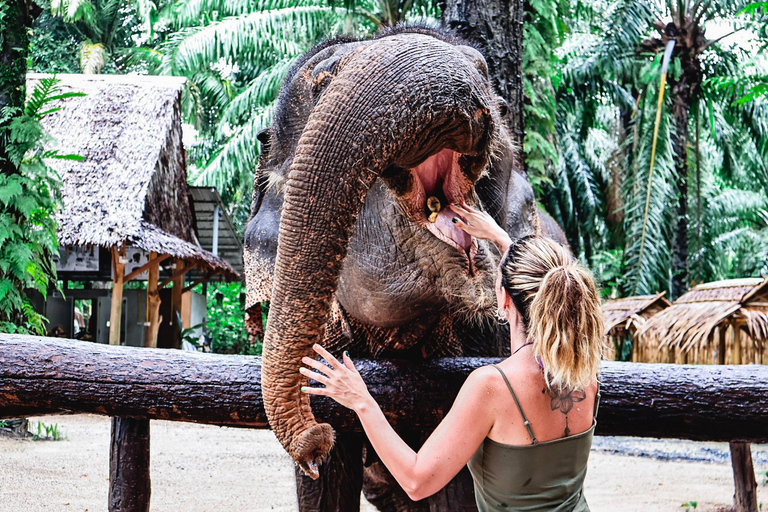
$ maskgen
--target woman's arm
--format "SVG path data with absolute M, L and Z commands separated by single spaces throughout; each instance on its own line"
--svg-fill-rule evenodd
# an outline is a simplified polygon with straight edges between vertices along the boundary
M 379 457 L 411 499 L 420 500 L 433 494 L 445 486 L 467 463 L 493 426 L 493 416 L 488 395 L 494 391 L 490 379 L 491 374 L 482 369 L 473 372 L 462 387 L 450 411 L 418 452 L 414 452 L 396 433 L 369 392 L 359 373 L 346 352 L 341 363 L 319 345 L 314 345 L 315 351 L 323 357 L 330 367 L 318 361 L 307 358 L 302 359 L 304 363 L 320 372 L 313 372 L 306 368 L 300 368 L 301 373 L 325 385 L 325 388 L 301 388 L 305 393 L 328 396 L 356 412 L 369 439 Z

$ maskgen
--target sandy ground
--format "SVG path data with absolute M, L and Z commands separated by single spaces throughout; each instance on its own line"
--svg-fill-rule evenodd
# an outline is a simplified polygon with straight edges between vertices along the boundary
M 151 423 L 152 512 L 238 511 L 243 512 L 274 511 L 293 511 L 297 509 L 293 480 L 292 462 L 283 451 L 270 431 L 245 430 L 159 421 Z M 109 441 L 109 420 L 98 415 L 33 417 L 48 424 L 55 423 L 68 439 L 61 441 L 37 441 L 0 438 L 0 511 L 103 511 L 107 509 Z M 684 511 L 683 502 L 697 501 L 697 511 L 713 511 L 731 502 L 733 490 L 731 467 L 728 462 L 712 463 L 660 460 L 653 458 L 611 454 L 592 450 L 585 491 L 593 512 L 613 512 Z M 766 482 L 766 447 L 755 447 L 760 501 L 768 504 L 768 486 Z M 678 453 L 697 444 L 673 443 Z M 372 512 L 375 508 L 364 502 L 362 511 Z M 722 452 L 727 446 L 707 443 Z M 613 440 L 607 443 L 613 451 L 617 442 Z

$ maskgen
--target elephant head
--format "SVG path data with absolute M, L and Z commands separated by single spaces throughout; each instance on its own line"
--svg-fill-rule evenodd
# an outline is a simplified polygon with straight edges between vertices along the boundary
M 502 161 L 513 151 L 505 134 L 499 108 L 502 103 L 492 90 L 483 56 L 473 48 L 444 35 L 423 29 L 395 31 L 367 41 L 332 41 L 310 51 L 292 67 L 281 90 L 272 127 L 261 137 L 262 153 L 251 220 L 246 233 L 246 274 L 249 280 L 248 301 L 271 300 L 265 339 L 262 378 L 263 397 L 270 425 L 287 451 L 310 476 L 317 476 L 317 465 L 333 446 L 333 431 L 329 425 L 316 423 L 307 396 L 299 393 L 306 380 L 297 372 L 302 356 L 311 356 L 313 343 L 321 342 L 332 298 L 363 322 L 382 328 L 423 323 L 436 308 L 448 309 L 468 318 L 487 316 L 494 306 L 493 285 L 497 258 L 488 245 L 453 227 L 451 203 L 463 201 L 486 209 L 504 226 L 509 172 Z M 264 217 L 280 211 L 276 248 L 251 242 L 273 236 Z M 268 279 L 274 269 L 274 281 L 267 288 L 256 283 Z M 261 253 L 276 250 L 274 265 Z M 494 163 L 499 170 L 488 174 Z

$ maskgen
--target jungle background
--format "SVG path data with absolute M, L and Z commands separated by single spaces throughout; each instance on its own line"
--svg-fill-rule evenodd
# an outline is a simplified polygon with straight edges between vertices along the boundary
M 524 14 L 523 79 L 524 169 L 542 207 L 561 223 L 574 253 L 595 271 L 607 298 L 666 291 L 673 300 L 695 283 L 768 274 L 768 3 L 734 0 L 526 0 Z M 28 40 L 27 71 L 46 73 L 130 73 L 184 76 L 188 80 L 183 100 L 189 183 L 217 187 L 241 237 L 245 229 L 259 149 L 257 134 L 269 124 L 278 89 L 293 59 L 320 41 L 338 35 L 365 37 L 399 22 L 438 24 L 444 4 L 423 0 L 37 0 L 30 30 L 0 30 L 0 55 Z M 0 169 L 6 181 L 0 185 L 0 323 L 5 330 L 35 331 L 42 323 L 15 290 L 23 283 L 45 291 L 51 279 L 47 257 L 55 248 L 56 178 L 45 169 L 44 158 L 59 156 L 44 153 L 38 120 L 45 110 L 43 97 L 20 112 L 0 93 Z M 208 329 L 221 353 L 246 351 L 240 283 L 208 286 Z M 13 5 L 24 0 L 1 0 L 0 28 L 14 27 Z M 659 100 L 664 46 L 675 40 L 663 97 Z M 0 81 L 16 72 L 9 67 Z

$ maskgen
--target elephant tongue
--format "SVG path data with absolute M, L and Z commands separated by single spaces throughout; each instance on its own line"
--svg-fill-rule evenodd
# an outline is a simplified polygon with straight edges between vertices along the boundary
M 440 211 L 436 220 L 434 223 L 427 223 L 427 229 L 440 239 L 446 241 L 450 240 L 460 247 L 465 251 L 469 250 L 472 243 L 471 236 L 453 224 L 452 219 L 458 216 L 449 205 Z

